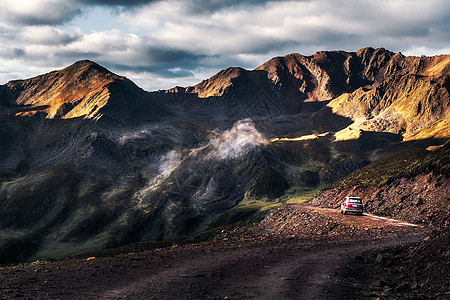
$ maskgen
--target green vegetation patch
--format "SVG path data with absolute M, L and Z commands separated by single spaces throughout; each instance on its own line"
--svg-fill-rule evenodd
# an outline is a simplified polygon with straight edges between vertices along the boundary
M 290 189 L 292 190 L 292 194 L 287 196 L 286 204 L 287 203 L 305 203 L 310 201 L 315 197 L 316 197 L 318 193 L 320 190 L 320 188 L 315 188 L 317 189 L 296 191 L 296 189 Z
M 270 211 L 270 210 L 283 204 L 279 202 L 257 202 L 255 203 L 239 205 L 218 216 L 210 222 L 210 228 L 218 227 L 236 223 L 248 223 L 248 224 L 257 222 L 263 219 Z

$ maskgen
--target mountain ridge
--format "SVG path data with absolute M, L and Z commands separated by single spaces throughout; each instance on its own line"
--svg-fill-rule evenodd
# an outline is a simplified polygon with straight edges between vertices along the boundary
M 63 70 L 55 71 L 29 79 L 12 81 L 1 87 L 2 103 L 45 108 L 38 110 L 45 113 L 47 118 L 100 118 L 108 106 L 113 106 L 114 118 L 119 118 L 118 109 L 130 113 L 142 110 L 150 112 L 149 106 L 153 105 L 156 112 L 164 115 L 162 106 L 173 106 L 180 101 L 196 106 L 202 106 L 203 101 L 196 101 L 195 97 L 237 112 L 247 108 L 253 102 L 276 103 L 277 107 L 273 107 L 268 113 L 272 115 L 291 115 L 314 112 L 328 101 L 335 100 L 328 105 L 333 113 L 350 119 L 354 122 L 353 129 L 370 130 L 378 131 L 382 128 L 370 118 L 382 119 L 381 124 L 386 118 L 388 123 L 396 123 L 399 129 L 387 129 L 394 134 L 407 131 L 406 138 L 411 138 L 415 131 L 398 124 L 402 122 L 418 122 L 414 118 L 413 114 L 423 114 L 423 108 L 440 106 L 440 117 L 432 117 L 433 122 L 442 123 L 443 128 L 449 128 L 449 121 L 442 118 L 448 103 L 450 56 L 445 55 L 430 57 L 407 57 L 400 53 L 394 53 L 383 48 L 364 48 L 355 52 L 333 51 L 320 51 L 309 57 L 294 53 L 281 57 L 274 57 L 251 71 L 238 67 L 231 67 L 223 70 L 196 85 L 187 87 L 177 87 L 159 92 L 146 92 L 124 77 L 112 73 L 94 62 L 86 60 L 77 62 Z M 407 115 L 398 120 L 389 116 L 383 118 L 382 112 L 399 99 L 406 98 L 412 88 L 417 95 L 408 98 L 407 103 L 414 102 L 417 112 L 413 112 L 410 104 L 400 103 L 401 108 L 406 105 Z M 435 94 L 427 96 L 428 105 L 419 101 L 417 97 L 422 97 L 423 90 L 436 90 Z M 342 131 L 337 139 L 344 139 L 348 136 L 358 136 L 358 132 L 347 129 L 348 133 Z M 121 96 L 120 90 L 125 90 L 134 97 Z M 176 101 L 167 100 L 167 93 L 176 96 Z M 17 115 L 31 115 L 37 112 L 25 111 Z M 421 134 L 420 139 L 433 136 L 432 129 L 429 135 Z M 390 86 L 395 86 L 399 91 L 388 90 Z M 265 98 L 261 102 L 258 98 L 262 92 Z M 308 103 L 324 104 L 308 107 Z M 429 121 L 425 127 L 434 127 Z M 354 113 L 351 108 L 355 107 L 359 108 Z M 425 116 L 430 118 L 433 110 Z M 251 109 L 247 114 L 255 114 Z M 329 113 L 323 116 L 329 118 Z M 417 124 L 411 125 L 420 128 Z
M 278 103 L 278 111 L 282 114 L 293 115 L 304 112 L 315 112 L 306 108 L 308 103 L 324 103 L 332 101 L 328 106 L 332 110 L 328 113 L 319 113 L 328 119 L 333 114 L 351 119 L 353 130 L 347 129 L 350 133 L 340 132 L 339 140 L 358 138 L 360 130 L 377 131 L 386 130 L 391 133 L 404 135 L 406 139 L 411 139 L 421 129 L 427 127 L 428 133 L 422 133 L 417 138 L 426 138 L 437 136 L 433 131 L 447 132 L 448 127 L 448 101 L 450 54 L 431 57 L 407 57 L 400 53 L 394 53 L 383 48 L 364 48 L 355 52 L 333 51 L 320 51 L 311 56 L 305 56 L 295 53 L 280 57 L 275 57 L 252 70 L 246 70 L 238 67 L 228 68 L 194 86 L 167 90 L 171 93 L 184 93 L 197 95 L 200 99 L 220 99 L 230 107 L 242 105 L 245 109 L 261 91 L 274 103 Z M 414 117 L 418 114 L 431 120 L 424 125 L 418 125 L 422 121 Z M 399 114 L 399 121 L 388 114 L 391 110 Z M 402 126 L 402 122 L 412 122 L 411 126 Z M 432 110 L 424 115 L 424 110 L 430 106 Z M 432 130 L 435 125 L 443 129 Z M 377 123 L 387 123 L 383 128 Z M 438 116 L 431 115 L 438 109 Z M 382 114 L 387 108 L 386 117 Z M 316 121 L 322 122 L 319 116 Z M 350 101 L 348 105 L 342 104 Z M 352 111 L 354 106 L 357 111 Z M 412 95 L 408 95 L 412 89 Z

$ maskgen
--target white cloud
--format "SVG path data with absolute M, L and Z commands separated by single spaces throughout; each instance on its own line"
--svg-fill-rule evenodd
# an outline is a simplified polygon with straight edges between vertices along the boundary
M 76 6 L 72 5 L 69 1 L 59 0 L 2 0 L 0 7 L 0 20 L 6 21 L 12 23 L 34 25 L 39 24 L 59 24 L 67 21 L 81 11 Z
M 236 122 L 231 129 L 223 132 L 210 142 L 210 151 L 207 157 L 210 159 L 217 159 L 221 160 L 228 159 L 233 159 L 240 156 L 243 153 L 257 146 L 265 144 L 269 141 L 256 129 L 253 121 L 249 119 L 244 119 Z
M 29 26 L 24 28 L 20 35 L 20 37 L 24 43 L 30 44 L 47 45 L 63 45 L 71 42 L 77 39 L 77 36 L 71 36 L 69 33 L 54 27 L 48 26 Z
M 133 34 L 125 34 L 115 29 L 112 30 L 92 33 L 83 35 L 83 37 L 67 46 L 69 50 L 76 51 L 82 53 L 91 52 L 100 54 L 107 59 L 127 59 L 123 56 L 115 56 L 118 55 L 125 55 L 131 51 L 139 49 L 142 45 L 142 40 L 137 36 Z
M 256 67 L 272 57 L 297 52 L 308 55 L 320 50 L 338 50 L 355 51 L 365 46 L 384 47 L 395 52 L 400 51 L 407 55 L 430 55 L 448 53 L 450 46 L 450 9 L 445 0 L 375 0 L 371 1 L 345 0 L 259 1 L 193 1 L 171 0 L 152 1 L 138 0 L 131 3 L 133 7 L 116 9 L 109 3 L 107 7 L 82 5 L 101 5 L 107 2 L 102 0 L 85 1 L 41 0 L 4 0 L 0 5 L 0 63 L 4 72 L 0 76 L 0 80 L 31 77 L 56 68 L 62 68 L 80 59 L 92 59 L 119 74 L 127 76 L 145 89 L 152 90 L 167 88 L 177 85 L 192 85 L 228 66 Z
M 269 2 L 264 5 L 251 7 L 243 5 L 215 11 L 210 14 L 190 14 L 189 4 L 184 1 L 168 1 L 151 4 L 140 10 L 123 12 L 119 17 L 133 28 L 143 28 L 150 25 L 145 20 L 151 21 L 148 37 L 163 45 L 210 55 L 263 53 L 275 48 L 282 49 L 286 43 L 291 43 L 298 51 L 301 45 L 324 44 L 330 49 L 335 49 L 343 44 L 338 40 L 347 40 L 359 41 L 358 45 L 370 46 L 372 40 L 386 40 L 389 45 L 385 45 L 386 48 L 405 48 L 398 40 L 419 39 L 430 34 L 433 28 L 443 22 L 448 22 L 449 9 L 443 9 L 445 2 L 436 0 L 427 1 L 403 0 L 392 1 L 378 0 L 369 2 L 363 1 L 343 1 L 319 0 L 317 1 L 297 1 Z M 348 45 L 355 51 L 354 45 Z
M 430 56 L 446 54 L 450 54 L 450 46 L 446 48 L 442 48 L 436 49 L 418 45 L 418 46 L 413 45 L 408 49 L 404 51 L 403 50 L 403 54 L 409 56 L 417 56 L 421 55 Z

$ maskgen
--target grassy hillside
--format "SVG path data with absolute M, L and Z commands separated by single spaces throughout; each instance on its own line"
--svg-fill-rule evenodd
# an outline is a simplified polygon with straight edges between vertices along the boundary
M 418 149 L 409 150 L 391 155 L 377 161 L 357 171 L 327 187 L 327 188 L 342 189 L 349 188 L 355 186 L 382 186 L 402 177 L 410 178 L 422 173 L 428 173 L 432 171 L 437 174 L 442 174 L 450 178 L 450 142 L 447 142 L 444 146 L 435 151 L 418 150 Z

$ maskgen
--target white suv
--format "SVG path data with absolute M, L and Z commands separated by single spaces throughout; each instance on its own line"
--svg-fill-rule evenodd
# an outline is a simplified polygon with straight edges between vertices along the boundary
M 348 212 L 353 212 L 357 214 L 362 215 L 363 213 L 363 205 L 362 201 L 360 197 L 345 197 L 341 204 L 340 209 L 341 214 L 345 214 Z

